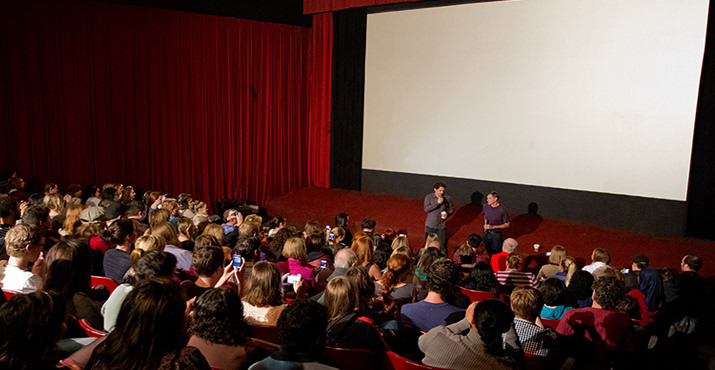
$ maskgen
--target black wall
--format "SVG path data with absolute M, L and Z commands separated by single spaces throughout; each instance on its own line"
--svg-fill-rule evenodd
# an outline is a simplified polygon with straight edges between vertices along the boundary
M 355 190 L 360 190 L 362 159 L 363 121 L 364 105 L 365 52 L 366 32 L 366 8 L 358 8 L 335 12 L 333 16 L 334 37 L 333 42 L 333 75 L 331 131 L 331 187 Z

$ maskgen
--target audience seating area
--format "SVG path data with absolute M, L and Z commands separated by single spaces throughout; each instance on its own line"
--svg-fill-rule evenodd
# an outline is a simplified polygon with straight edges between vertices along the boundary
M 364 219 L 361 230 L 348 230 L 341 214 L 327 227 L 312 221 L 293 226 L 277 215 L 269 219 L 227 208 L 221 215 L 209 215 L 207 204 L 191 198 L 190 194 L 171 195 L 149 190 L 140 194 L 130 186 L 111 184 L 63 194 L 50 182 L 45 193 L 12 200 L 14 207 L 2 224 L 13 223 L 3 229 L 2 278 L 4 297 L 0 312 L 8 336 L 0 347 L 0 364 L 68 364 L 80 369 L 98 362 L 114 342 L 135 341 L 139 346 L 155 337 L 176 338 L 174 352 L 158 354 L 157 360 L 172 354 L 175 368 L 258 369 L 272 361 L 314 361 L 342 369 L 412 369 L 479 368 L 493 362 L 505 368 L 545 369 L 556 368 L 669 368 L 684 358 L 688 368 L 705 368 L 714 363 L 704 355 L 713 342 L 705 333 L 712 328 L 713 286 L 697 273 L 704 262 L 697 256 L 684 254 L 681 272 L 650 267 L 646 256 L 636 256 L 629 271 L 610 268 L 607 250 L 595 250 L 591 256 L 574 256 L 591 263 L 577 267 L 566 246 L 553 246 L 554 257 L 540 268 L 536 284 L 515 279 L 500 283 L 489 263 L 478 262 L 477 256 L 489 258 L 479 240 L 473 238 L 460 249 L 460 264 L 439 252 L 439 241 L 429 236 L 425 247 L 410 245 L 406 236 L 374 235 L 374 220 Z M 26 358 L 10 349 L 24 340 L 36 340 L 31 325 L 40 325 L 52 337 L 52 322 L 17 322 L 21 316 L 41 314 L 47 318 L 57 315 L 82 328 L 65 334 L 59 342 L 27 342 L 24 346 L 45 346 L 39 359 Z M 122 320 L 144 306 L 128 304 L 153 295 L 167 295 L 141 316 L 153 321 L 152 330 L 169 330 L 162 321 L 184 311 L 189 330 L 172 333 L 145 332 L 137 338 L 121 337 L 131 332 Z M 100 338 L 105 342 L 83 347 L 66 345 L 77 337 Z M 437 348 L 445 337 L 457 343 L 477 343 L 466 352 L 459 345 Z M 518 247 L 507 254 L 509 263 L 523 260 Z M 228 347 L 223 354 L 208 349 L 213 340 Z M 309 358 L 294 359 L 296 348 L 309 348 Z M 20 269 L 27 280 L 17 287 L 13 268 Z M 202 329 L 226 334 L 203 336 Z M 240 317 L 220 311 L 230 306 Z M 233 361 L 231 349 L 244 347 Z M 264 351 L 247 350 L 259 342 Z M 508 271 L 519 271 L 523 266 L 507 266 Z M 152 292 L 152 283 L 165 287 Z M 326 324 L 319 334 L 309 332 Z M 302 305 L 318 305 L 302 312 Z M 204 320 L 201 309 L 211 313 Z M 300 327 L 301 319 L 312 324 Z

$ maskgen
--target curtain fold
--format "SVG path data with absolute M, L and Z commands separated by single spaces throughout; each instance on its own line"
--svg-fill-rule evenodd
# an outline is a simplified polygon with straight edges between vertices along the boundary
M 308 148 L 321 148 L 321 140 L 309 140 L 309 77 L 316 64 L 310 62 L 311 32 L 309 28 L 130 6 L 78 1 L 31 1 L 0 5 L 0 130 L 5 156 L 0 156 L 0 167 L 11 166 L 28 180 L 57 182 L 61 185 L 117 182 L 174 193 L 189 192 L 196 198 L 208 201 L 238 197 L 263 204 L 266 200 L 309 185 L 310 178 L 321 178 L 323 169 L 313 171 L 312 161 L 324 161 L 325 150 L 314 153 Z M 323 96 L 317 108 L 330 110 Z M 319 118 L 311 130 L 326 124 Z
M 333 18 L 332 13 L 324 13 L 312 16 L 311 59 L 310 104 L 309 123 L 310 166 L 309 172 L 311 177 L 311 183 L 318 187 L 330 187 L 331 129 L 331 114 L 333 35 Z

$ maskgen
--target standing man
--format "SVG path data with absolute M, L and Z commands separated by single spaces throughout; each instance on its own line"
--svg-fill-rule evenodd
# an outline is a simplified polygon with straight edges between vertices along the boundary
M 502 231 L 510 226 L 510 221 L 506 210 L 499 202 L 499 194 L 495 191 L 488 193 L 486 198 L 487 204 L 483 205 L 483 212 L 485 221 L 483 239 L 485 246 L 490 256 L 501 251 L 503 238 Z
M 425 225 L 426 236 L 431 233 L 436 233 L 439 237 L 441 251 L 444 256 L 448 256 L 447 251 L 446 221 L 447 217 L 453 214 L 454 210 L 453 202 L 450 196 L 444 194 L 446 185 L 442 182 L 438 182 L 433 185 L 433 192 L 425 196 L 424 203 L 424 210 L 427 214 Z

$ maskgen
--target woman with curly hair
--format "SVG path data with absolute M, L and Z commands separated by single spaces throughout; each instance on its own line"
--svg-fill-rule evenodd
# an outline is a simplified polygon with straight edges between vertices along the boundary
M 392 299 L 412 300 L 416 294 L 416 287 L 407 280 L 411 273 L 411 261 L 407 256 L 398 253 L 391 256 L 387 262 L 387 270 L 383 275 L 383 279 L 375 283 L 376 292 L 383 296 L 389 295 Z
M 248 361 L 245 347 L 247 332 L 247 325 L 244 319 L 242 302 L 236 291 L 227 287 L 210 289 L 196 299 L 194 306 L 192 319 L 189 329 L 190 338 L 187 345 L 198 348 L 212 368 L 227 370 L 236 370 L 245 368 Z
M 501 284 L 498 282 L 490 265 L 484 262 L 478 262 L 472 269 L 468 278 L 464 280 L 463 286 L 468 289 L 478 291 L 484 291 L 499 294 L 501 293 Z

